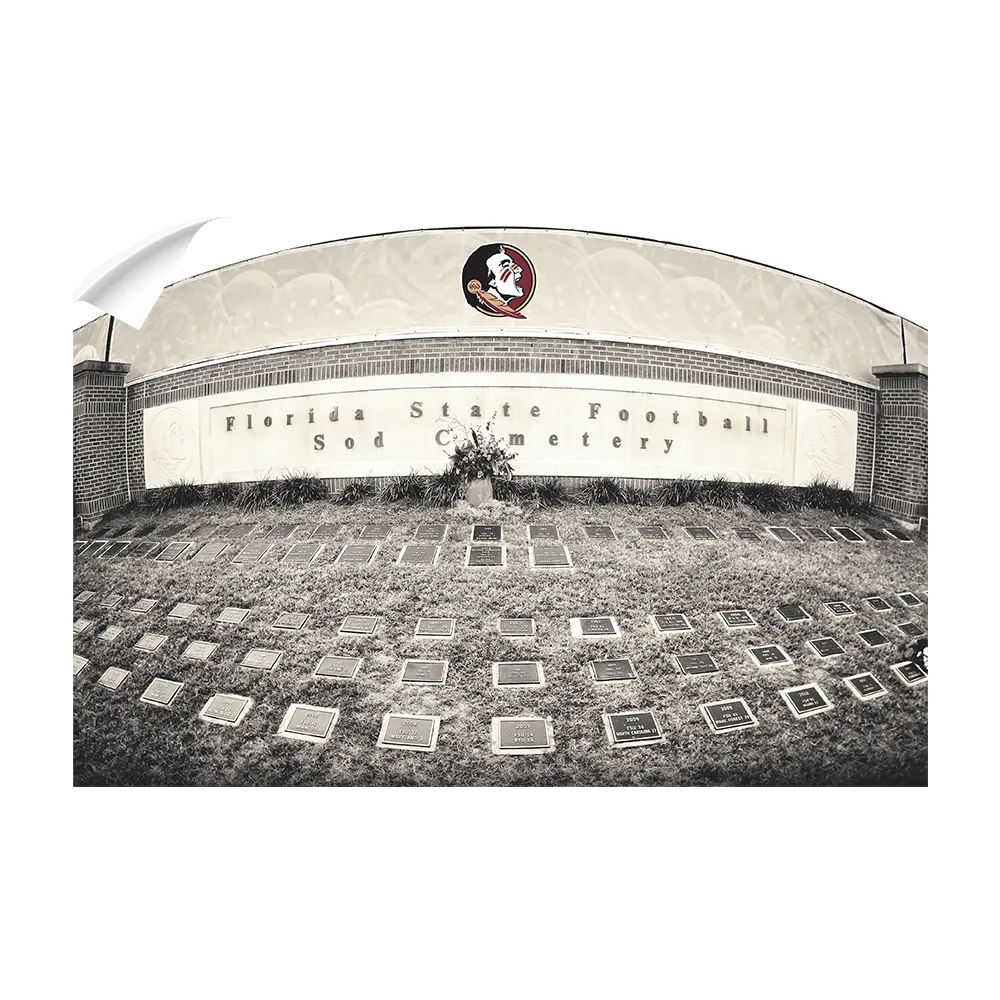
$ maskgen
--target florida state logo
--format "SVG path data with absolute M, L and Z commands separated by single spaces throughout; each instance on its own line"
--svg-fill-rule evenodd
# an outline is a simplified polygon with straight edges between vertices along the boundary
M 469 304 L 483 314 L 496 317 L 525 318 L 523 310 L 534 294 L 535 272 L 530 259 L 519 249 L 508 244 L 490 244 L 478 247 L 468 258 L 463 269 L 462 280 L 463 291 Z

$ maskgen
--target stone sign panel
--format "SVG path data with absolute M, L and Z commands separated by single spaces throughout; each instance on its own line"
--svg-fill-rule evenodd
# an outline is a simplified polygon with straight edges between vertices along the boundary
M 140 697 L 140 701 L 149 704 L 160 707 L 168 707 L 173 703 L 184 684 L 169 679 L 159 678 L 154 678 Z
M 735 698 L 699 705 L 700 710 L 711 730 L 718 733 L 735 731 L 757 727 L 759 723 L 744 698 Z
M 130 671 L 115 667 L 108 667 L 98 680 L 98 684 L 106 688 L 113 690 L 118 690 L 130 675 Z
M 817 684 L 807 684 L 781 690 L 779 693 L 792 713 L 797 718 L 802 718 L 822 713 L 830 710 L 834 707 Z
M 493 686 L 499 688 L 517 688 L 538 687 L 544 685 L 544 676 L 541 661 L 497 661 L 492 664 Z
M 324 743 L 329 740 L 339 716 L 339 709 L 322 707 L 293 703 L 286 712 L 277 733 L 286 738 L 305 742 Z
M 239 695 L 218 693 L 211 697 L 199 713 L 199 717 L 207 722 L 229 726 L 236 726 L 240 724 L 250 709 L 253 703 L 251 698 Z
M 854 696 L 860 700 L 873 700 L 887 695 L 888 691 L 871 672 L 864 672 L 845 678 L 845 683 Z
M 407 684 L 444 685 L 446 680 L 448 665 L 448 660 L 422 660 L 410 659 L 405 661 L 400 678 L 401 682 Z
M 331 678 L 347 680 L 354 679 L 361 667 L 364 658 L 358 657 L 347 657 L 331 655 L 324 655 L 317 663 L 313 676 L 319 678 Z
M 600 683 L 609 682 L 626 682 L 638 680 L 638 676 L 630 659 L 626 658 L 594 660 L 589 661 L 590 674 L 593 680 Z
M 686 675 L 698 675 L 719 672 L 720 668 L 711 653 L 707 652 L 686 654 L 675 654 L 674 659 L 680 671 Z
M 491 747 L 494 753 L 515 755 L 548 753 L 554 751 L 554 742 L 551 722 L 543 718 L 519 717 L 494 717 L 492 721 L 491 734 Z
M 426 752 L 433 752 L 436 746 L 440 724 L 440 717 L 409 715 L 397 713 L 387 713 L 383 718 L 377 745 L 381 747 L 399 749 L 407 749 Z
M 634 710 L 626 712 L 603 714 L 602 718 L 609 743 L 613 746 L 627 746 L 631 747 L 651 745 L 664 742 L 664 736 L 660 725 L 652 710 Z
M 686 615 L 678 613 L 669 613 L 665 614 L 653 614 L 649 617 L 658 633 L 668 633 L 686 631 L 691 631 L 692 627 Z
M 246 653 L 241 661 L 240 665 L 247 668 L 269 671 L 273 669 L 279 661 L 282 655 L 281 651 L 254 647 Z

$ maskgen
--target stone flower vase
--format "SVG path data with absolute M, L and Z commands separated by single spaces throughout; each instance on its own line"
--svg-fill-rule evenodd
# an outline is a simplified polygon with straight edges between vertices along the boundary
M 491 478 L 488 476 L 483 478 L 478 478 L 470 481 L 467 488 L 467 494 L 466 498 L 469 504 L 474 507 L 479 507 L 484 503 L 493 500 L 494 497 Z

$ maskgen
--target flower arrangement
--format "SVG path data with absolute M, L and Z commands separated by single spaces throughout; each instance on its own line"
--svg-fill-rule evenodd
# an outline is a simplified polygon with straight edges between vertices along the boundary
M 449 459 L 449 468 L 456 471 L 467 481 L 487 478 L 501 480 L 511 480 L 513 473 L 513 461 L 516 457 L 516 452 L 512 451 L 503 440 L 494 433 L 493 426 L 496 413 L 484 426 L 467 428 L 458 420 L 450 419 L 448 429 L 451 436 L 451 451 L 446 453 Z

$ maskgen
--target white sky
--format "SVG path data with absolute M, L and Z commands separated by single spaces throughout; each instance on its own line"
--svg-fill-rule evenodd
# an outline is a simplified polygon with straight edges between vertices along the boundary
M 301 244 L 288 234 L 318 234 L 324 239 L 338 239 L 411 229 L 515 227 L 522 226 L 610 233 L 683 244 L 754 261 L 832 285 L 927 328 L 927 216 L 762 215 L 752 216 L 656 215 L 472 216 L 441 215 L 437 216 L 287 216 L 229 217 L 252 223 L 254 234 L 266 242 L 265 229 L 273 229 L 276 243 L 268 252 Z M 227 264 L 247 258 L 239 249 L 245 242 L 235 245 Z M 74 327 L 78 326 L 78 310 L 74 308 Z M 203 267 L 182 276 L 200 273 Z M 181 279 L 175 270 L 172 280 Z

